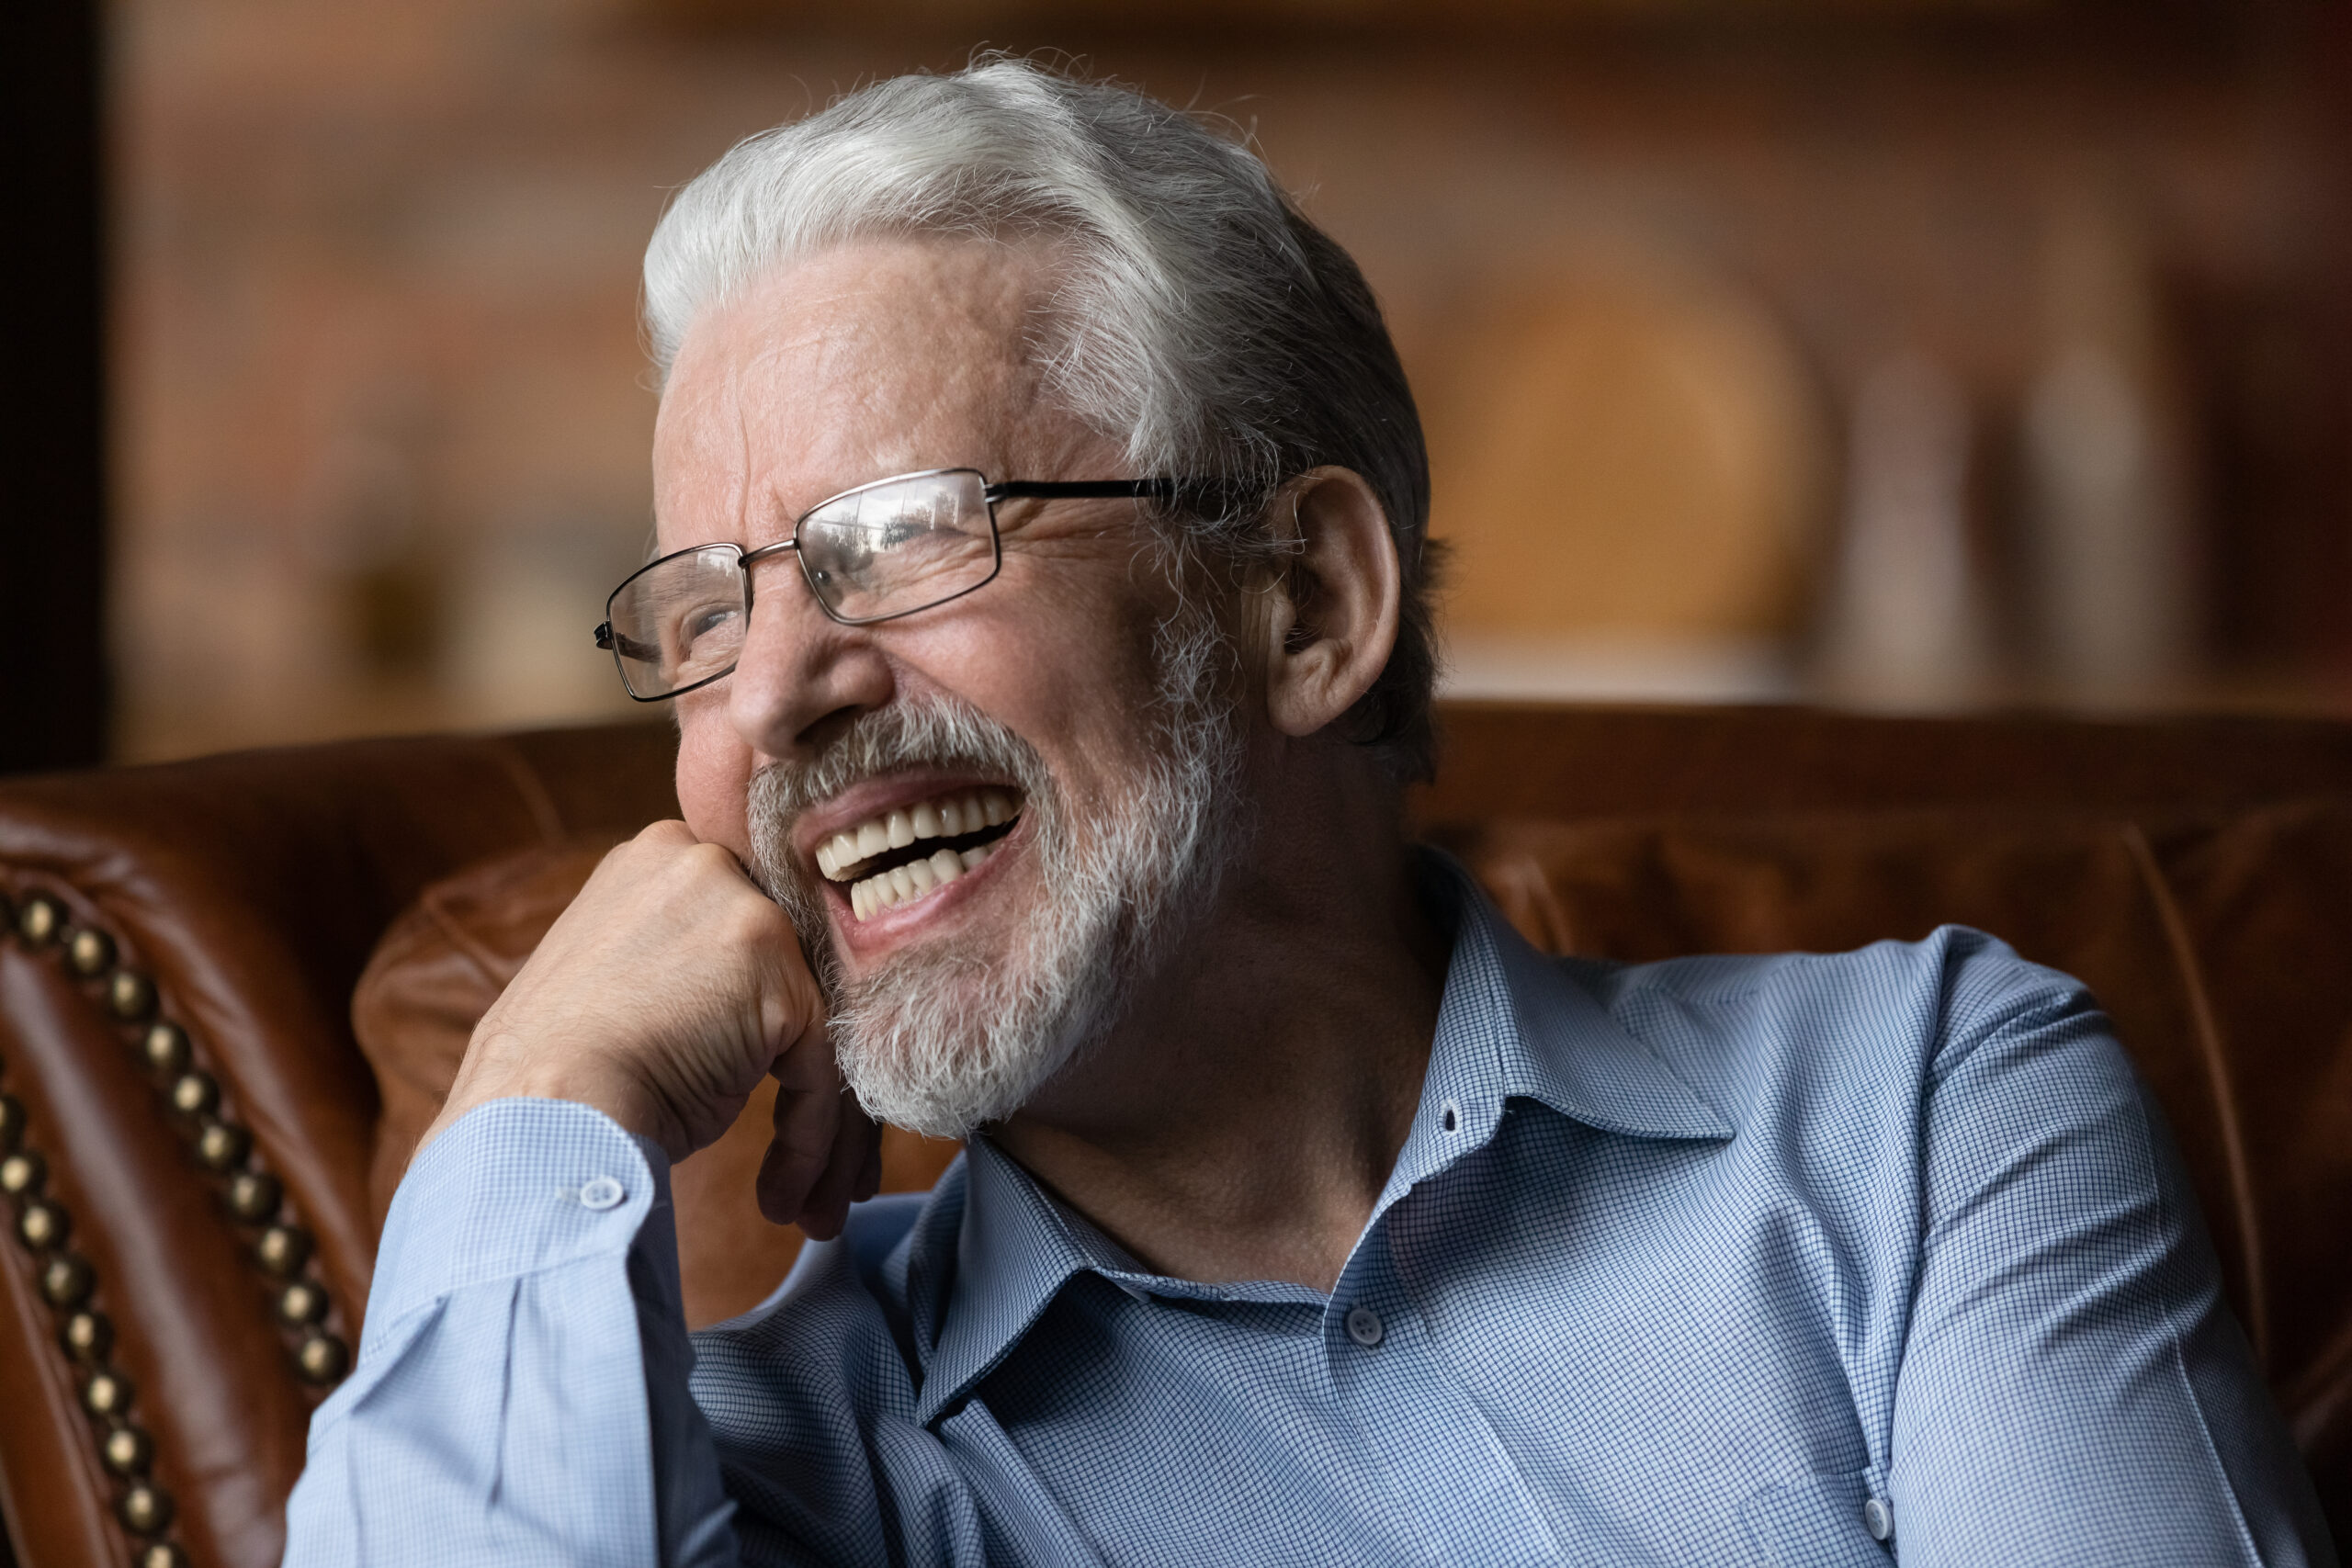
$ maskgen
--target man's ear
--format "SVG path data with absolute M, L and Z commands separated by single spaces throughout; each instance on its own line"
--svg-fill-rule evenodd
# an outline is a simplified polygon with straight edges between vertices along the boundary
M 1295 552 L 1283 574 L 1268 586 L 1265 687 L 1269 716 L 1279 731 L 1295 737 L 1312 736 L 1341 719 L 1385 670 L 1398 634 L 1401 570 L 1385 511 L 1369 484 L 1353 470 L 1329 466 L 1310 470 L 1291 481 L 1274 504 L 1290 509 L 1281 524 L 1295 534 Z

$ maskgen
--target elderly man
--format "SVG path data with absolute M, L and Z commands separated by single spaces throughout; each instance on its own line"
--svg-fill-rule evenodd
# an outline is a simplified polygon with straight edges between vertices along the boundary
M 289 1562 L 909 1562 L 2304 1563 L 2331 1558 L 2307 1485 L 2226 1310 L 2175 1156 L 2099 1013 L 2077 987 L 1963 931 L 1850 954 L 1618 966 L 1539 956 L 1449 863 L 1402 841 L 1399 789 L 1430 766 L 1426 465 L 1409 391 L 1361 276 L 1240 148 L 1141 96 L 998 61 L 957 75 L 889 81 L 735 150 L 681 195 L 651 242 L 645 297 L 665 382 L 654 452 L 662 556 L 616 592 L 601 634 L 636 696 L 675 705 L 683 812 L 610 856 L 482 1024 L 387 1224 L 358 1369 L 315 1418 Z M 688 1343 L 665 1193 L 669 1166 L 718 1136 L 764 1073 L 783 1084 L 762 1201 L 822 1237 L 770 1304 Z M 874 1203 L 876 1145 L 870 1116 L 970 1143 L 936 1191 Z

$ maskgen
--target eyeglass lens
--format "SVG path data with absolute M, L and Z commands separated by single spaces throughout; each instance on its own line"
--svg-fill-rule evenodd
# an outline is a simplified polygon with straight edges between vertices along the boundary
M 949 599 L 986 582 L 996 569 L 996 547 L 982 477 L 972 470 L 957 470 L 892 480 L 850 491 L 803 517 L 797 534 L 804 573 L 820 601 L 841 620 L 858 623 L 899 615 Z
M 803 574 L 820 603 L 838 620 L 854 623 L 888 618 L 940 604 L 986 583 L 997 570 L 998 551 L 982 476 L 967 469 L 887 480 L 840 495 L 802 518 L 795 534 Z M 607 605 L 615 649 L 629 690 L 641 699 L 665 695 L 725 673 L 740 655 L 749 616 L 751 584 L 736 546 L 716 545 L 688 550 L 655 562 L 624 582 Z

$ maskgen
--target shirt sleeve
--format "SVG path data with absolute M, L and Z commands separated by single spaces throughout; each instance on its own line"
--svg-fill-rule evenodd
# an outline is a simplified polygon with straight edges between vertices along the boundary
M 386 1221 L 356 1367 L 312 1417 L 306 1468 L 288 1503 L 288 1568 L 495 1562 L 717 1568 L 738 1561 L 729 1514 L 710 1436 L 686 1388 L 693 1359 L 681 1305 L 666 1159 L 591 1107 L 560 1100 L 504 1100 L 475 1109 L 425 1148 L 402 1181 Z
M 1995 949 L 1955 966 L 1923 1117 L 1923 1248 L 1896 1395 L 1889 1482 L 1894 1554 L 1905 1568 L 2165 1563 L 2281 1567 L 2336 1562 L 2306 1473 L 2261 1381 L 2245 1337 L 2222 1301 L 2217 1267 L 2164 1121 L 2114 1040 L 2108 1021 L 2079 986 Z

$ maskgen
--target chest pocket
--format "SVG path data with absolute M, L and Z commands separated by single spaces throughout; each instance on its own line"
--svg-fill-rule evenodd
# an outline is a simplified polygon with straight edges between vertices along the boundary
M 1864 1515 L 1867 1498 L 1864 1472 L 1818 1472 L 1795 1481 L 1767 1486 L 1751 1495 L 1741 1507 L 1741 1518 L 1763 1562 L 1773 1568 L 1888 1568 L 1894 1558 L 1887 1546 L 1873 1539 Z

